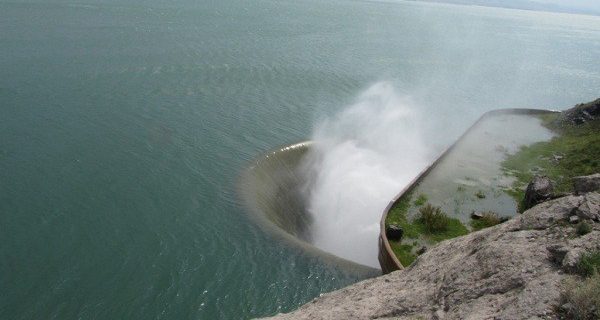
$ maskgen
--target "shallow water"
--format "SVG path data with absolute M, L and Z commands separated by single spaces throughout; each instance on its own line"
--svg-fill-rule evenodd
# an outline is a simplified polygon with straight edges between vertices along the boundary
M 493 211 L 501 217 L 514 217 L 518 212 L 518 204 L 514 198 L 507 194 L 505 190 L 512 189 L 515 178 L 505 173 L 502 169 L 502 163 L 508 156 L 517 153 L 520 147 L 543 141 L 548 141 L 554 136 L 553 132 L 542 125 L 539 115 L 513 114 L 490 114 L 478 122 L 418 184 L 413 191 L 413 200 L 422 195 L 426 197 L 428 203 L 438 206 L 452 217 L 459 219 L 468 226 L 472 212 Z M 407 213 L 411 216 L 415 216 L 418 212 L 418 207 L 413 205 Z
M 131 319 L 178 319 L 247 318 L 287 311 L 321 294 L 361 279 L 359 275 L 346 272 L 273 238 L 256 224 L 241 207 L 235 190 L 240 172 L 259 155 L 275 147 L 307 139 L 315 119 L 341 111 L 362 90 L 380 79 L 391 81 L 399 92 L 409 95 L 432 120 L 422 124 L 434 149 L 446 147 L 484 111 L 504 107 L 565 107 L 597 97 L 600 86 L 600 18 L 596 17 L 406 2 L 342 1 L 253 1 L 129 0 L 61 1 L 0 1 L 0 289 L 0 319 L 58 318 Z

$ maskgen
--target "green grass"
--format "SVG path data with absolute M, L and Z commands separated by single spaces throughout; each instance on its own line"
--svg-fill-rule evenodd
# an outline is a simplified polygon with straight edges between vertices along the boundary
M 440 242 L 444 240 L 455 238 L 469 233 L 468 229 L 458 219 L 452 218 L 448 218 L 446 230 L 440 232 L 432 233 L 425 233 L 424 238 L 430 241 L 435 243 Z M 425 229 L 423 225 L 421 228 Z
M 399 242 L 394 241 L 390 241 L 390 244 L 393 251 L 397 258 L 399 259 L 403 266 L 408 266 L 416 259 L 416 255 L 412 253 L 413 247 L 413 245 L 407 244 L 403 244 Z
M 442 212 L 443 216 L 442 220 L 445 220 L 445 227 L 438 230 L 431 228 L 430 222 L 425 221 L 421 215 L 412 221 L 407 217 L 408 211 L 411 205 L 411 195 L 407 194 L 398 201 L 391 209 L 386 220 L 386 225 L 395 224 L 401 226 L 404 231 L 404 238 L 413 239 L 423 238 L 431 242 L 439 242 L 448 239 L 464 235 L 468 233 L 468 229 L 457 219 L 448 217 Z M 428 205 L 420 209 L 426 208 Z
M 426 195 L 424 194 L 420 194 L 416 200 L 414 201 L 414 205 L 418 207 L 424 205 L 427 201 L 428 199 Z
M 407 215 L 409 207 L 410 209 L 412 195 L 411 193 L 407 193 L 400 198 L 392 208 L 388 214 L 386 221 L 387 225 L 393 224 L 401 226 L 404 232 L 403 237 L 415 239 L 419 237 L 420 232 L 416 226 L 408 220 Z
M 419 209 L 419 216 L 416 221 L 422 225 L 423 225 L 425 232 L 429 234 L 441 233 L 447 230 L 449 217 L 445 213 L 441 211 L 441 208 L 432 206 L 431 204 L 427 204 Z
M 471 221 L 471 225 L 473 229 L 475 231 L 490 227 L 498 224 L 501 223 L 501 220 L 497 214 L 493 212 L 489 211 L 483 213 L 481 218 L 477 219 L 472 219 Z
M 514 175 L 518 181 L 514 187 L 518 190 L 523 189 L 532 179 L 535 174 L 542 174 L 546 175 L 555 182 L 555 192 L 572 192 L 572 177 L 577 176 L 594 174 L 598 171 L 600 164 L 600 120 L 591 121 L 577 126 L 564 123 L 559 124 L 554 120 L 558 115 L 544 115 L 543 123 L 558 135 L 548 141 L 521 147 L 517 153 L 508 157 L 501 165 L 507 174 Z M 555 155 L 559 155 L 563 158 L 559 160 L 553 159 Z M 538 168 L 537 172 L 533 172 L 532 168 Z
M 445 240 L 468 234 L 468 229 L 457 219 L 449 217 L 438 208 L 427 204 L 419 210 L 425 211 L 427 218 L 423 218 L 422 211 L 416 219 L 410 220 L 407 216 L 411 203 L 412 194 L 408 193 L 399 199 L 389 212 L 386 221 L 387 225 L 393 224 L 401 226 L 404 232 L 404 240 L 411 239 L 421 239 L 433 244 Z M 391 247 L 403 266 L 409 266 L 416 258 L 413 249 L 418 242 L 414 241 L 410 244 L 400 241 L 390 241 Z M 432 224 L 438 223 L 443 220 L 443 227 L 432 227 Z
M 582 221 L 578 223 L 576 227 L 576 233 L 580 236 L 586 235 L 592 231 L 592 226 L 588 223 L 586 221 Z
M 580 259 L 577 266 L 578 272 L 583 276 L 590 276 L 596 273 L 600 272 L 600 251 L 594 251 L 583 254 Z

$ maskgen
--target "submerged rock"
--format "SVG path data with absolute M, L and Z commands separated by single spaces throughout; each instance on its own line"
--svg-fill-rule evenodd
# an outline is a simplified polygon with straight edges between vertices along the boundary
M 561 284 L 576 267 L 577 262 L 582 254 L 591 250 L 600 250 L 600 223 L 589 220 L 593 231 L 583 236 L 574 236 L 575 230 L 568 222 L 577 210 L 595 210 L 596 201 L 600 196 L 597 192 L 579 196 L 569 196 L 556 199 L 540 204 L 503 224 L 464 236 L 442 242 L 426 251 L 408 268 L 376 278 L 363 281 L 337 291 L 322 296 L 292 313 L 279 315 L 274 319 L 368 319 L 383 318 L 406 319 L 558 319 L 564 302 L 560 300 Z
M 548 177 L 544 176 L 538 176 L 536 175 L 527 187 L 525 194 L 524 205 L 525 203 L 525 209 L 528 209 L 540 203 L 552 198 L 553 196 L 554 187 L 552 181 Z

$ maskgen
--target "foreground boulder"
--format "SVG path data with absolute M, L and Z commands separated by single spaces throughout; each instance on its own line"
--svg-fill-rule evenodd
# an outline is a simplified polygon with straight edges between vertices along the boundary
M 574 269 L 580 256 L 585 252 L 600 249 L 600 223 L 583 217 L 592 227 L 592 231 L 580 237 L 576 232 L 575 227 L 567 222 L 580 211 L 597 213 L 599 193 L 589 193 L 581 196 L 571 195 L 542 203 L 503 224 L 461 237 L 445 241 L 423 253 L 410 267 L 384 276 L 363 281 L 337 291 L 323 295 L 292 313 L 277 315 L 274 319 L 531 319 L 559 319 L 561 283 Z
M 548 177 L 544 176 L 534 176 L 533 180 L 529 183 L 526 189 L 524 201 L 525 209 L 528 209 L 540 203 L 552 198 L 553 196 L 554 187 L 552 181 Z

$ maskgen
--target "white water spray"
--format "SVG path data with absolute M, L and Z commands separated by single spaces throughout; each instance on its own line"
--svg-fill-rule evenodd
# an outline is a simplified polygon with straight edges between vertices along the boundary
M 391 84 L 382 82 L 372 86 L 360 95 L 355 103 L 332 118 L 320 122 L 313 133 L 314 147 L 307 157 L 303 165 L 309 180 L 304 189 L 309 212 L 313 215 L 312 241 L 317 247 L 347 259 L 378 268 L 377 251 L 380 218 L 389 201 L 423 169 L 432 159 L 433 153 L 422 138 L 420 126 L 422 122 L 417 108 L 410 103 L 408 99 L 398 95 Z

